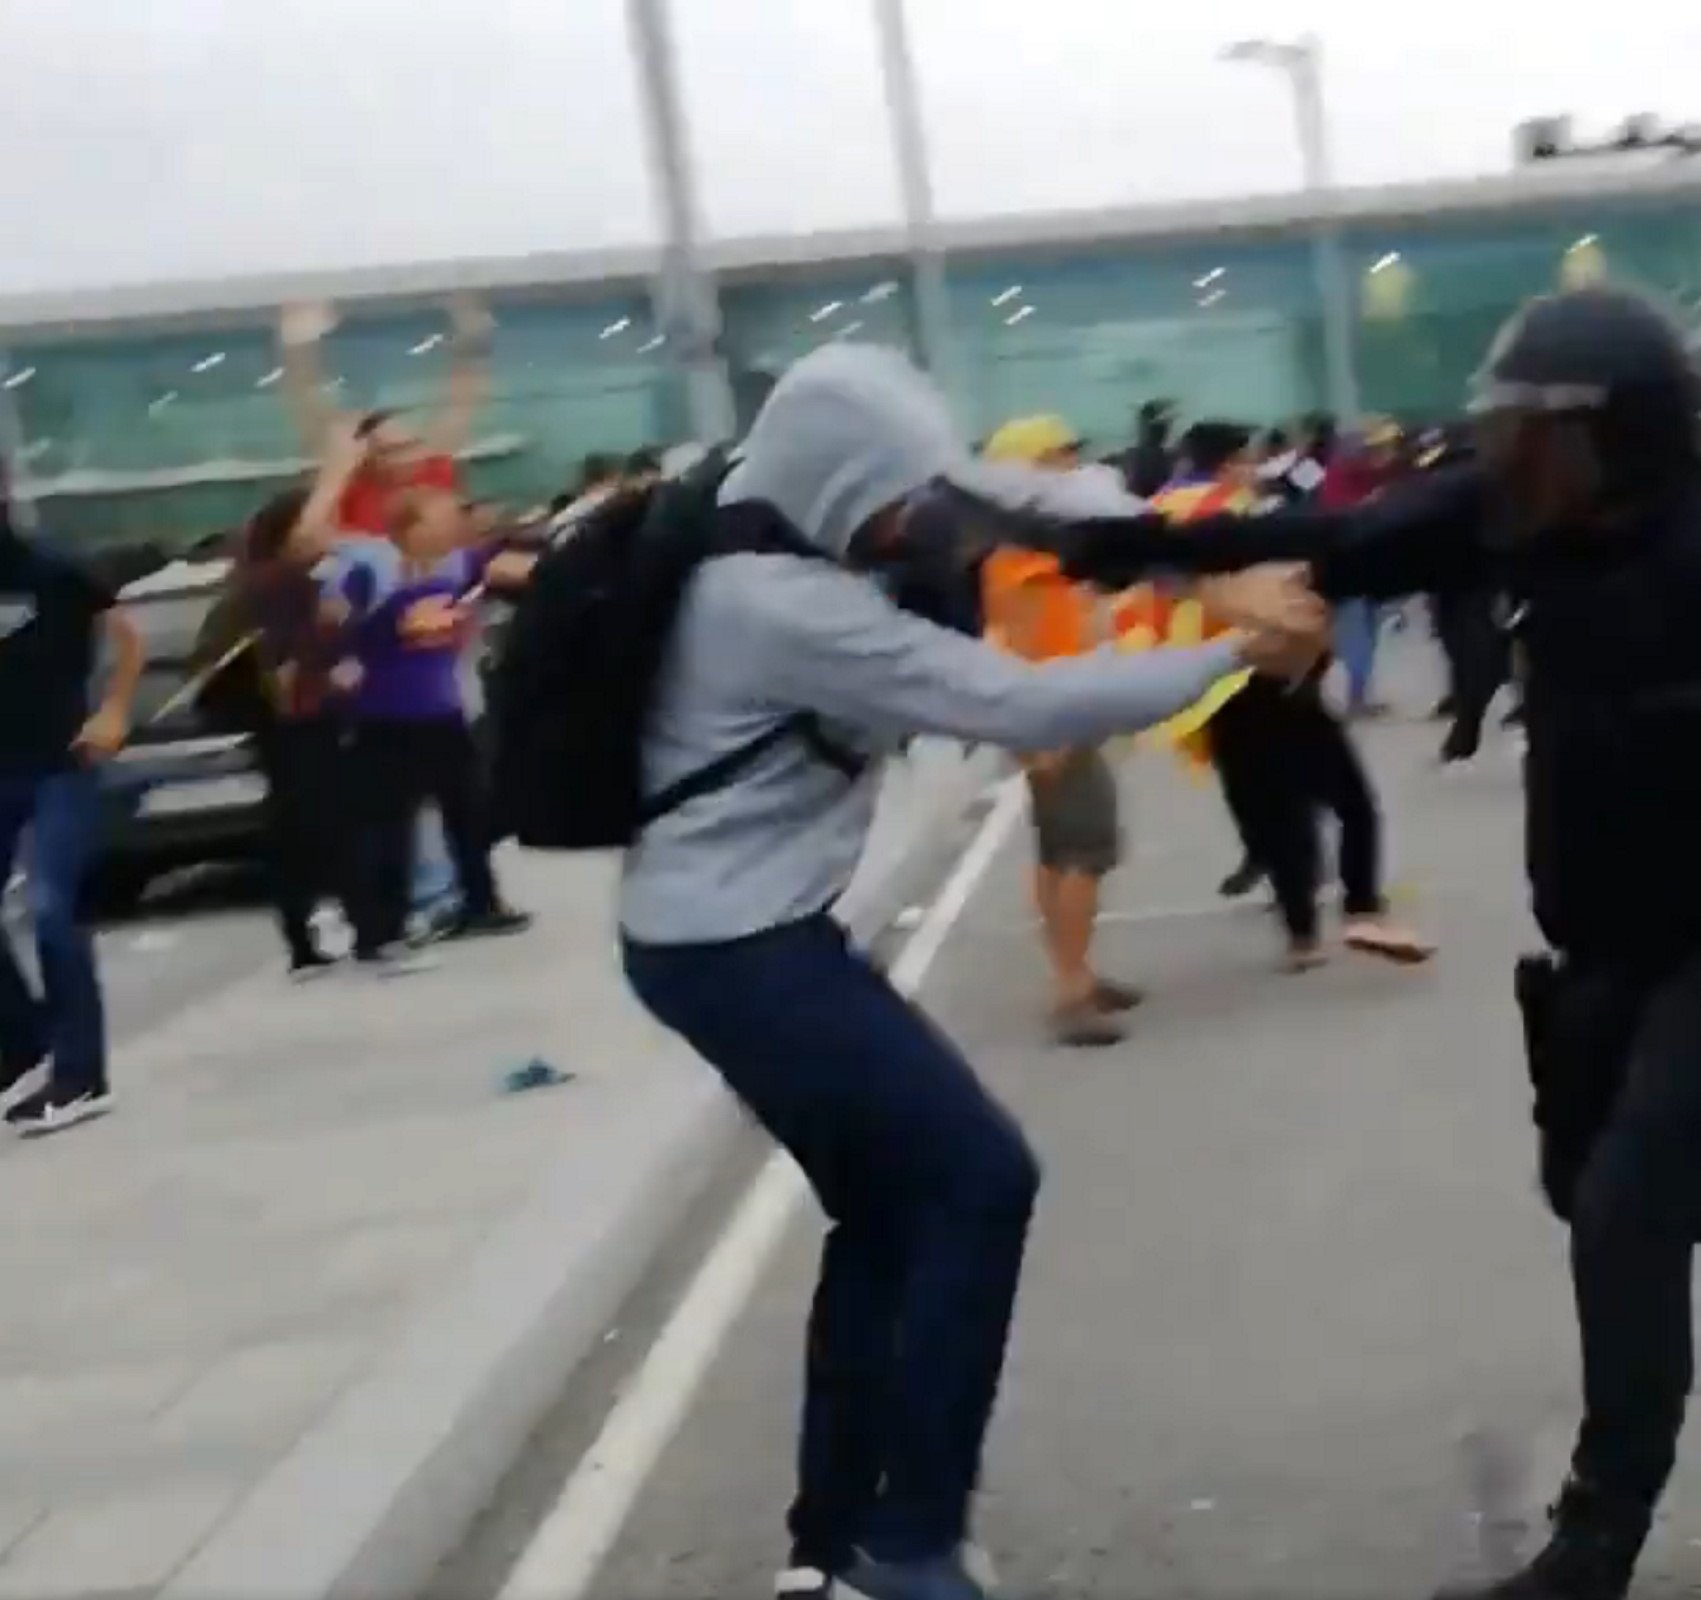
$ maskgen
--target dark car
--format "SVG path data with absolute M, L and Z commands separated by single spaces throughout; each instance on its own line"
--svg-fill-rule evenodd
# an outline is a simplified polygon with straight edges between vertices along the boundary
M 263 845 L 267 785 L 248 733 L 212 726 L 184 689 L 190 678 L 190 659 L 204 620 L 221 591 L 225 568 L 218 563 L 168 568 L 124 589 L 121 599 L 143 634 L 147 661 L 137 695 L 131 739 L 119 755 L 100 769 L 102 804 L 99 845 L 90 877 L 91 896 L 105 910 L 123 910 L 135 905 L 155 877 L 178 868 L 209 861 L 240 861 L 256 857 Z

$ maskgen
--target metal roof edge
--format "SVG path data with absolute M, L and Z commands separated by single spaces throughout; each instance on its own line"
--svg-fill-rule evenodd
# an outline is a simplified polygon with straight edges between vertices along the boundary
M 1552 164 L 1498 175 L 1340 188 L 1325 193 L 1287 192 L 1109 208 L 989 216 L 939 222 L 932 241 L 944 253 L 966 256 L 1095 247 L 1224 233 L 1271 233 L 1303 228 L 1331 218 L 1344 226 L 1536 210 L 1590 202 L 1618 203 L 1685 195 L 1701 198 L 1701 158 L 1677 158 L 1641 165 Z M 459 290 L 528 293 L 629 288 L 647 281 L 658 268 L 660 251 L 654 244 L 589 251 L 554 252 L 122 286 L 113 288 L 0 296 L 0 329 L 40 335 L 126 324 L 185 325 L 253 318 L 291 299 L 426 301 Z M 888 225 L 828 230 L 812 234 L 729 237 L 704 244 L 705 266 L 717 273 L 744 282 L 766 273 L 782 277 L 906 255 L 904 230 Z

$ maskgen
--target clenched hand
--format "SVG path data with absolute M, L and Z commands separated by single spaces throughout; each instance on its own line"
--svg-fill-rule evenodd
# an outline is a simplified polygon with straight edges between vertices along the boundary
M 1199 584 L 1199 597 L 1209 611 L 1247 634 L 1243 652 L 1248 664 L 1280 676 L 1297 677 L 1309 671 L 1329 646 L 1329 614 L 1327 606 L 1308 586 L 1304 567 L 1289 565 L 1267 565 L 1238 574 L 1207 580 Z

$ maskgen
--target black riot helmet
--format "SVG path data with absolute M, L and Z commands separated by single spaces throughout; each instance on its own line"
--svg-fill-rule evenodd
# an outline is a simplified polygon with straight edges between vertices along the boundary
M 1637 294 L 1610 288 L 1592 288 L 1533 299 L 1502 328 L 1473 384 L 1471 411 L 1495 421 L 1484 440 L 1486 456 L 1507 459 L 1508 418 L 1562 439 L 1574 455 L 1586 448 L 1592 459 L 1585 464 L 1593 499 L 1602 504 L 1626 503 L 1658 493 L 1701 463 L 1701 376 L 1684 333 L 1658 305 Z

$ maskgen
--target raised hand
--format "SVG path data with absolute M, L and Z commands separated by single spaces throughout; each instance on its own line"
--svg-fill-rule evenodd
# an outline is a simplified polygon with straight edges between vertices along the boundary
M 334 309 L 327 301 L 293 303 L 285 306 L 280 314 L 279 335 L 281 342 L 288 348 L 302 348 L 316 345 L 337 326 L 337 318 Z
M 489 337 L 495 326 L 494 318 L 481 298 L 469 292 L 463 292 L 452 297 L 448 303 L 448 312 L 451 326 L 458 339 L 471 343 L 481 342 Z

